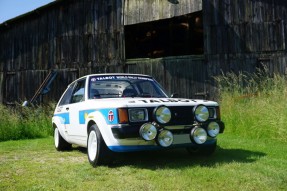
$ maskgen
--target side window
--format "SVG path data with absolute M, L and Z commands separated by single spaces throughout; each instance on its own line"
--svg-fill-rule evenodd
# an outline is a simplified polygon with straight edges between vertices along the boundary
M 59 104 L 59 106 L 69 104 L 71 99 L 73 89 L 74 85 L 75 84 L 73 84 L 69 86 L 61 100 Z
M 73 92 L 72 97 L 71 103 L 75 103 L 80 102 L 84 100 L 85 84 L 85 79 L 83 80 L 78 81 L 75 87 Z

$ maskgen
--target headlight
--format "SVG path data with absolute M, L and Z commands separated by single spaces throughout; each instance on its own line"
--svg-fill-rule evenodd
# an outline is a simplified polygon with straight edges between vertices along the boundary
M 203 105 L 199 105 L 195 107 L 194 112 L 195 119 L 199 122 L 204 122 L 208 120 L 209 116 L 209 112 L 207 107 Z
M 207 130 L 208 135 L 211 137 L 216 137 L 219 133 L 220 129 L 219 124 L 215 122 L 210 122 L 212 123 L 209 123 Z
M 147 115 L 147 110 L 145 109 L 129 109 L 129 118 L 130 122 L 139 122 L 146 121 L 148 120 Z
M 149 141 L 155 139 L 155 138 L 157 134 L 157 128 L 153 125 L 150 123 L 147 123 L 143 124 L 140 128 L 139 133 L 142 138 L 147 141 Z
M 156 108 L 154 112 L 155 118 L 157 122 L 161 124 L 165 124 L 169 122 L 171 119 L 171 113 L 170 109 L 164 106 L 160 106 Z
M 164 130 L 160 131 L 160 132 L 157 138 L 157 142 L 160 146 L 165 147 L 166 147 L 170 146 L 173 142 L 173 134 L 168 130 Z
M 192 129 L 190 133 L 191 139 L 194 142 L 198 144 L 203 144 L 207 139 L 207 134 L 205 130 L 203 128 L 199 127 L 196 127 Z

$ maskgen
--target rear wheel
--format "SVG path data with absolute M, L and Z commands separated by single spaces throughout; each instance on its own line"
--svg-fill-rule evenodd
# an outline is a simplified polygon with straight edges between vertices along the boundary
M 61 135 L 57 127 L 55 127 L 54 130 L 54 142 L 56 150 L 61 151 L 71 150 L 72 145 L 65 140 Z
M 87 146 L 87 152 L 89 161 L 92 166 L 95 167 L 98 165 L 106 165 L 110 163 L 111 161 L 111 152 L 107 146 L 106 145 L 98 128 L 95 124 L 91 126 L 89 132 Z
M 192 155 L 204 156 L 208 156 L 212 155 L 215 151 L 217 146 L 217 142 L 214 143 L 209 145 L 203 146 L 192 147 L 188 147 L 186 148 L 188 152 Z

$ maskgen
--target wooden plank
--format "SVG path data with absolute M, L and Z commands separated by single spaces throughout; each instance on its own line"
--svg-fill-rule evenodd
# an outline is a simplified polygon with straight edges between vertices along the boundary
M 177 92 L 180 96 L 185 97 L 193 97 L 197 91 L 203 91 L 206 75 L 206 67 L 203 63 L 203 58 L 194 57 L 190 57 L 182 58 L 156 59 L 144 59 L 130 62 L 127 66 L 126 72 L 140 73 L 152 75 L 159 83 L 161 83 L 168 92 L 171 93 Z
M 143 22 L 147 22 L 155 20 L 164 19 L 182 15 L 202 10 L 202 0 L 186 0 L 174 1 L 150 0 L 146 1 L 138 0 L 127 0 L 125 1 L 124 20 L 124 25 L 129 25 Z

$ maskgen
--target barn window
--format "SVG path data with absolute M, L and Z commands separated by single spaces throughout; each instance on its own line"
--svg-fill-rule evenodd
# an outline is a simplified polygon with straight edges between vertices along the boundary
M 149 22 L 130 25 L 125 25 L 125 51 L 127 59 L 134 58 L 153 58 L 171 56 L 192 55 L 203 54 L 203 34 L 202 15 L 202 11 L 197 12 L 172 18 Z

